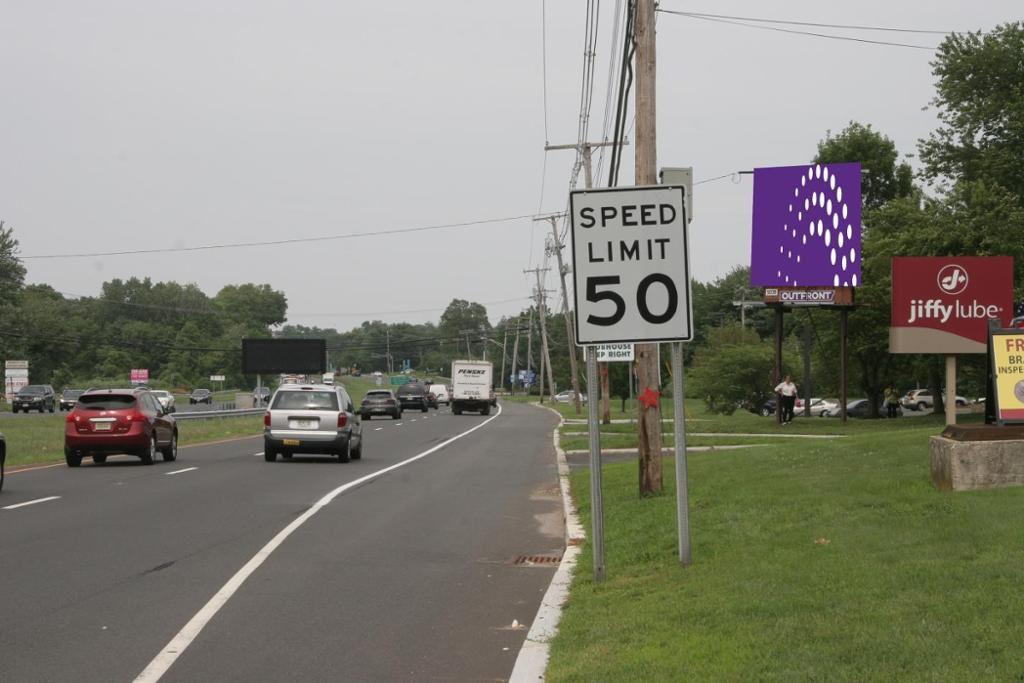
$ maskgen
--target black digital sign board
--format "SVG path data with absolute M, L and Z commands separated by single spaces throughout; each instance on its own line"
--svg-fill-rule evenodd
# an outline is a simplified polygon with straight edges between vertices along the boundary
M 242 340 L 242 369 L 244 374 L 273 374 L 278 373 L 301 374 L 310 374 L 323 373 L 326 368 L 326 339 L 283 339 L 251 338 Z

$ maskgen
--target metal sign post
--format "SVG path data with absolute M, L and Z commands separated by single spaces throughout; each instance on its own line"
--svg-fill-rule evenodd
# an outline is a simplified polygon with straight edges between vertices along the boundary
M 686 567 L 692 563 L 688 502 L 688 482 L 685 425 L 683 359 L 682 344 L 674 341 L 671 345 L 671 356 L 673 379 L 673 406 L 675 429 L 675 480 L 676 486 L 679 562 Z
M 602 476 L 602 463 L 599 426 L 598 403 L 592 396 L 588 402 L 588 429 L 590 437 L 590 477 L 593 560 L 594 581 L 604 581 L 605 575 L 603 517 Z M 587 375 L 588 388 L 597 386 L 598 376 L 597 355 L 595 347 L 589 346 L 586 353 Z
M 684 186 L 650 186 L 575 191 L 570 194 L 570 209 L 577 345 L 587 347 L 588 417 L 590 448 L 593 568 L 596 582 L 605 578 L 601 457 L 598 418 L 599 402 L 593 392 L 598 385 L 598 360 L 602 350 L 613 361 L 633 358 L 633 343 L 672 342 L 674 368 L 677 478 L 679 502 L 679 557 L 684 566 L 691 563 L 687 493 L 682 355 L 681 342 L 693 339 L 692 287 L 690 282 L 685 200 L 688 192 Z M 644 388 L 646 399 L 657 401 L 659 382 Z

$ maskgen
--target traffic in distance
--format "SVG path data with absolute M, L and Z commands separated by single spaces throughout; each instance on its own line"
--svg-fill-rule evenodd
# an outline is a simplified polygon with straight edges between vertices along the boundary
M 445 406 L 457 415 L 465 411 L 487 415 L 498 404 L 493 385 L 493 365 L 486 361 L 453 361 L 453 380 L 449 383 L 410 377 L 396 390 L 382 388 L 368 391 L 358 407 L 342 383 L 337 383 L 333 372 L 316 376 L 281 375 L 276 391 L 263 384 L 252 391 L 252 409 L 264 408 L 264 460 L 289 459 L 296 453 L 330 456 L 341 462 L 361 459 L 363 450 L 362 422 L 381 416 L 399 420 L 406 409 L 424 413 Z M 203 405 L 216 409 L 214 391 L 200 386 L 187 394 L 190 410 L 179 413 L 174 393 L 141 385 L 125 388 L 66 388 L 57 393 L 51 385 L 31 384 L 19 389 L 11 403 L 12 413 L 40 413 L 68 412 L 64 424 L 64 459 L 67 467 L 78 468 L 86 461 L 102 466 L 112 454 L 135 457 L 144 465 L 177 460 L 179 429 L 175 416 L 186 419 Z M 0 433 L 0 485 L 2 489 L 7 448 L 6 441 Z

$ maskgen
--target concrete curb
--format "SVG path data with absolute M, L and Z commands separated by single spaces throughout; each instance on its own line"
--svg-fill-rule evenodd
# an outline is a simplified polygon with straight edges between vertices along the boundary
M 687 446 L 686 452 L 704 452 L 732 450 L 763 447 L 769 444 L 742 444 L 740 445 L 698 446 Z M 602 448 L 600 453 L 613 455 L 622 454 L 638 454 L 637 448 Z M 562 452 L 571 455 L 589 454 L 589 450 L 571 450 Z M 674 455 L 674 448 L 662 448 L 662 455 L 667 456 Z
M 556 455 L 566 532 L 566 548 L 559 566 L 554 575 L 517 657 L 510 679 L 511 683 L 523 683 L 544 680 L 549 657 L 549 643 L 556 633 L 562 613 L 562 607 L 568 598 L 574 569 L 586 534 L 577 514 L 571 495 L 569 480 L 569 466 L 560 444 L 559 429 L 565 421 L 559 412 L 543 406 L 537 406 L 555 413 L 561 420 L 552 433 Z

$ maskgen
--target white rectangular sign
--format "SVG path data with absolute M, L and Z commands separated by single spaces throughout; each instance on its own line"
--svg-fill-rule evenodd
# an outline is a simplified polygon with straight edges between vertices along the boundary
M 28 378 L 29 374 L 28 369 L 5 369 L 5 377 L 15 377 Z
M 223 375 L 211 375 L 210 377 L 210 381 L 213 382 L 221 382 L 225 381 L 225 376 Z
M 685 209 L 685 188 L 681 186 L 647 186 L 574 191 L 570 193 L 573 270 L 577 345 L 586 345 L 617 342 L 649 342 L 690 341 L 693 337 L 692 304 Z
M 5 369 L 23 369 L 27 370 L 29 366 L 29 362 L 26 360 L 5 360 Z
M 620 344 L 606 344 L 596 345 L 590 348 L 594 350 L 596 354 L 596 360 L 599 362 L 630 362 L 634 360 L 634 345 L 630 343 L 624 343 Z

